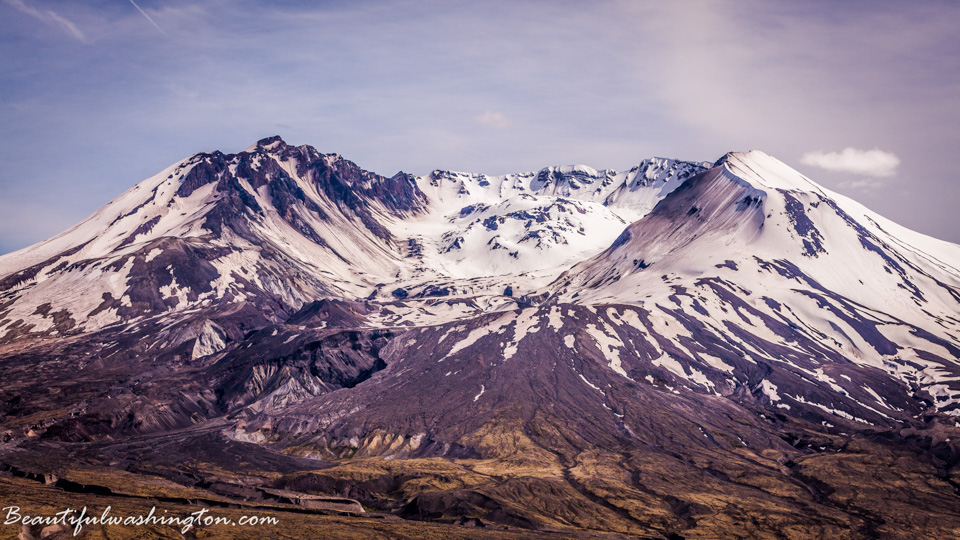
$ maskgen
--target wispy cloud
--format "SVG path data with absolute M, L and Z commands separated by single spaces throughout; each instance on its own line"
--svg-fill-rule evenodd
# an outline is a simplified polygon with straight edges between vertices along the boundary
M 41 10 L 26 4 L 23 0 L 4 0 L 7 4 L 21 12 L 37 19 L 49 25 L 57 28 L 63 31 L 70 36 L 80 41 L 87 40 L 84 34 L 72 21 L 50 9 Z
M 885 181 L 882 179 L 870 177 L 863 177 L 855 180 L 842 181 L 839 185 L 841 188 L 854 190 L 873 189 L 881 187 L 884 185 Z
M 504 128 L 509 125 L 509 121 L 503 113 L 490 111 L 488 110 L 474 118 L 478 123 L 498 128 Z
M 156 27 L 158 31 L 165 34 L 165 31 L 133 0 L 129 0 L 132 5 L 155 27 Z
M 863 150 L 849 147 L 839 152 L 833 152 L 813 151 L 805 153 L 800 159 L 801 163 L 831 171 L 842 172 L 871 177 L 889 177 L 896 174 L 896 169 L 900 162 L 899 157 L 892 153 L 877 149 Z

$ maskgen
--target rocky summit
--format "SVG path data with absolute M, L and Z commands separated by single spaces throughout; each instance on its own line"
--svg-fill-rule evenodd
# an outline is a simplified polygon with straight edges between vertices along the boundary
M 57 506 L 67 493 L 94 506 L 152 504 L 251 509 L 285 519 L 284 537 L 525 538 L 949 538 L 960 533 L 960 247 L 907 230 L 811 180 L 762 152 L 730 153 L 713 163 L 647 158 L 625 172 L 568 165 L 501 176 L 442 171 L 381 177 L 342 157 L 271 137 L 235 154 L 198 153 L 141 182 L 68 231 L 0 259 L 0 492 Z

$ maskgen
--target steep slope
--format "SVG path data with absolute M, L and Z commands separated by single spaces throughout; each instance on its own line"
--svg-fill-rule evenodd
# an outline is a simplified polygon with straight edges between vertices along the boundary
M 288 147 L 278 138 L 266 139 L 238 154 L 196 154 L 134 187 L 78 225 L 58 237 L 0 258 L 0 339 L 9 340 L 26 332 L 53 335 L 89 331 L 170 311 L 181 312 L 218 304 L 252 302 L 270 318 L 287 314 L 314 298 L 325 296 L 354 296 L 397 269 L 400 259 L 395 240 L 381 223 L 385 216 L 400 217 L 419 213 L 426 203 L 412 178 L 402 175 L 383 179 L 335 155 L 322 155 L 308 147 Z
M 960 270 L 960 247 L 904 230 L 758 152 L 729 154 L 713 165 L 654 159 L 623 173 L 574 166 L 500 177 L 436 171 L 424 177 L 375 175 L 342 158 L 270 138 L 238 154 L 201 153 L 146 181 L 60 237 L 0 258 L 0 411 L 3 415 L 0 461 L 18 469 L 70 468 L 77 461 L 165 478 L 225 496 L 255 498 L 276 490 L 355 498 L 367 507 L 412 520 L 491 523 L 566 535 L 612 533 L 629 536 L 864 537 L 952 536 L 960 533 Z
M 673 363 L 678 382 L 690 383 L 691 373 L 708 372 L 700 382 L 705 388 L 723 385 L 735 373 L 762 359 L 782 365 L 759 389 L 781 407 L 817 408 L 855 416 L 857 410 L 875 410 L 874 417 L 898 416 L 891 397 L 918 397 L 945 411 L 957 411 L 960 369 L 960 274 L 956 246 L 927 238 L 916 248 L 886 230 L 871 213 L 834 195 L 762 153 L 728 154 L 718 166 L 692 179 L 643 219 L 630 226 L 610 249 L 568 271 L 552 290 L 556 301 L 576 299 L 586 303 L 631 302 L 655 313 L 657 319 L 676 323 L 669 329 L 664 322 L 651 335 L 679 345 L 672 350 L 659 348 Z M 842 371 L 852 363 L 887 375 L 875 384 L 899 386 L 899 392 L 878 394 L 865 379 Z M 815 398 L 808 392 L 828 392 Z M 682 345 L 685 338 L 697 344 Z M 793 372 L 790 378 L 775 378 Z

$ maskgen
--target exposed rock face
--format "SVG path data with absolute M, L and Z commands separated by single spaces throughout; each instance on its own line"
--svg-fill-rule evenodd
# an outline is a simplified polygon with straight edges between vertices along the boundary
M 69 449 L 70 458 L 163 477 L 222 496 L 359 512 L 358 503 L 408 519 L 553 531 L 595 530 L 635 536 L 760 536 L 787 531 L 796 537 L 951 536 L 960 532 L 956 474 L 960 445 L 960 247 L 910 232 L 823 188 L 763 153 L 729 154 L 712 166 L 653 158 L 624 173 L 577 166 L 495 177 L 436 170 L 425 177 L 375 175 L 334 154 L 288 145 L 274 136 L 238 154 L 199 153 L 138 185 L 67 233 L 0 259 L 0 412 L 4 417 L 0 462 L 58 470 Z
M 216 324 L 211 321 L 206 321 L 203 325 L 202 330 L 195 340 L 193 350 L 191 355 L 193 360 L 213 355 L 225 349 L 227 338 L 225 331 Z

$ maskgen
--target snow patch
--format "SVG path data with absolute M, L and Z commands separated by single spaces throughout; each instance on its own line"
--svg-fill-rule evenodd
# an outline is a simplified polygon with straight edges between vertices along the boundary
M 769 398 L 771 402 L 776 402 L 781 400 L 778 394 L 778 389 L 775 384 L 768 380 L 765 379 L 760 382 L 760 388 L 761 392 Z
M 604 356 L 609 362 L 609 367 L 619 374 L 626 378 L 630 378 L 622 366 L 619 349 L 625 346 L 613 329 L 612 331 L 603 320 L 598 321 L 603 326 L 602 330 L 593 324 L 587 324 L 585 328 L 586 332 L 596 341 L 598 348 Z
M 503 349 L 503 360 L 505 361 L 513 357 L 517 351 L 520 341 L 529 333 L 536 332 L 539 328 L 535 326 L 538 321 L 535 317 L 537 313 L 537 308 L 531 308 L 523 310 L 517 318 L 514 327 L 514 335 L 512 341 Z
M 441 361 L 473 345 L 479 340 L 484 337 L 496 333 L 501 333 L 505 325 L 509 323 L 512 318 L 512 314 L 505 314 L 496 320 L 474 329 L 462 340 L 454 345 L 451 349 L 440 361 Z

